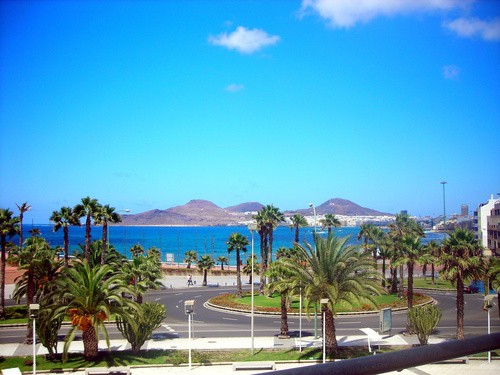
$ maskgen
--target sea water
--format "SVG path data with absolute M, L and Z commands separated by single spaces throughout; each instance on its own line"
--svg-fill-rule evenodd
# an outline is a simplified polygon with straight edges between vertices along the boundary
M 211 255 L 215 260 L 220 256 L 228 256 L 231 266 L 236 265 L 236 256 L 234 252 L 228 255 L 226 242 L 232 233 L 238 232 L 247 237 L 250 244 L 247 248 L 247 252 L 240 255 L 243 262 L 251 253 L 252 233 L 245 227 L 183 227 L 137 226 L 108 226 L 109 243 L 113 245 L 115 249 L 130 259 L 131 257 L 130 248 L 134 245 L 138 244 L 146 250 L 153 246 L 162 251 L 162 261 L 172 263 L 183 262 L 186 251 L 193 250 L 199 255 Z M 292 247 L 295 239 L 295 228 L 291 231 L 289 227 L 281 226 L 275 229 L 273 233 L 273 255 L 279 247 Z M 53 232 L 53 225 L 43 224 L 34 226 L 40 229 L 41 234 L 49 243 L 51 247 L 64 246 L 64 232 L 62 228 L 57 232 Z M 85 224 L 80 227 L 73 226 L 69 228 L 69 240 L 70 254 L 79 248 L 79 244 L 85 246 Z M 348 244 L 362 244 L 356 240 L 360 230 L 360 227 L 345 227 L 331 231 L 342 237 L 350 236 Z M 304 241 L 313 244 L 313 228 L 299 228 L 299 240 L 302 245 Z M 102 226 L 91 226 L 91 240 L 97 240 L 102 238 Z M 254 252 L 260 263 L 260 236 L 254 231 Z M 443 237 L 442 233 L 436 233 L 426 232 L 427 237 L 423 239 L 423 243 L 435 239 L 439 240 Z M 23 227 L 23 238 L 25 239 L 32 235 L 28 232 L 33 226 L 26 223 Z M 320 235 L 327 237 L 327 231 L 321 231 L 317 228 Z M 17 244 L 19 240 L 17 236 L 11 240 Z

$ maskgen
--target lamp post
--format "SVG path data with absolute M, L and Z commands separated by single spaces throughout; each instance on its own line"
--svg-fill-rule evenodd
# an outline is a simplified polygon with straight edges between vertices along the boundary
M 316 218 L 316 212 L 315 207 L 313 203 L 309 203 L 309 208 L 310 206 L 313 210 L 314 218 L 314 233 L 313 237 L 315 252 L 316 254 L 316 245 L 314 239 L 316 232 L 316 225 L 317 227 Z M 318 325 L 317 310 L 317 303 L 315 303 L 315 313 L 314 332 L 314 336 L 316 340 L 318 337 L 318 333 L 317 335 L 318 330 L 317 323 Z
M 191 330 L 192 314 L 194 314 L 194 306 L 196 302 L 196 300 L 186 300 L 185 303 L 185 314 L 188 315 L 188 334 L 189 340 L 188 338 L 189 348 L 189 369 L 191 370 L 192 357 L 191 354 Z
M 443 185 L 443 206 L 444 210 L 443 227 L 443 232 L 444 234 L 443 238 L 446 238 L 446 218 L 445 201 L 445 185 L 448 182 L 442 181 L 439 183 Z
M 29 307 L 30 312 L 30 316 L 33 320 L 33 375 L 36 375 L 36 318 L 38 318 L 39 306 L 39 304 L 30 304 Z
M 327 308 L 325 305 L 327 305 L 329 301 L 328 297 L 324 299 L 321 299 L 320 302 L 322 306 L 323 318 L 323 333 L 322 337 L 323 343 L 323 363 L 327 362 L 326 361 L 326 337 L 325 339 L 326 333 L 326 321 L 325 317 Z
M 248 228 L 252 234 L 252 245 L 251 268 L 252 281 L 251 290 L 251 354 L 253 357 L 254 353 L 254 278 L 254 233 L 257 229 L 257 224 L 255 223 L 249 223 Z

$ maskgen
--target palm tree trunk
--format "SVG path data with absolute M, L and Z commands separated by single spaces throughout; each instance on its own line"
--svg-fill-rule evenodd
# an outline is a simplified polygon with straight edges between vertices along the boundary
M 408 267 L 408 278 L 407 303 L 408 311 L 413 308 L 413 264 L 409 263 L 407 267 Z M 414 334 L 411 324 L 410 316 L 407 312 L 407 319 L 406 332 L 409 334 Z
M 385 264 L 386 260 L 384 256 L 382 259 L 383 260 L 382 265 L 382 273 L 383 277 L 382 280 L 382 287 L 385 288 L 385 276 L 386 266 L 386 262 Z
M 325 342 L 326 352 L 329 357 L 331 357 L 335 355 L 337 351 L 338 345 L 336 337 L 335 329 L 335 325 L 333 313 L 328 308 L 325 313 L 325 321 L 326 331 L 324 334 L 325 338 Z
M 23 234 L 22 229 L 23 231 L 23 213 L 21 210 L 20 218 L 20 222 L 19 239 L 19 247 L 22 248 Z
M 206 286 L 207 284 L 207 269 L 204 269 L 204 276 L 202 286 Z
M 424 264 L 422 267 L 423 276 L 424 282 L 426 282 L 426 278 L 427 264 Z
M 83 332 L 82 336 L 84 347 L 84 358 L 87 360 L 92 360 L 98 358 L 98 340 L 95 327 L 89 326 L 87 330 Z
M 273 240 L 273 225 L 274 224 L 270 223 L 268 229 L 269 237 L 269 241 L 268 264 L 271 264 L 272 262 L 272 254 L 273 248 L 272 250 Z
M 403 265 L 400 265 L 400 269 L 399 271 L 400 275 L 399 276 L 400 278 L 398 288 L 398 299 L 403 299 L 404 297 L 404 270 Z
M 236 249 L 236 253 L 237 271 L 237 291 L 236 296 L 237 298 L 241 298 L 242 296 L 242 288 L 240 270 L 240 256 L 239 249 Z
M 6 236 L 2 234 L 1 237 L 1 247 L 0 270 L 0 320 L 5 320 L 5 278 L 6 256 Z
M 462 275 L 459 270 L 459 274 L 457 278 L 457 299 L 456 303 L 457 313 L 457 339 L 464 339 L 464 289 Z
M 296 229 L 295 234 L 295 242 L 298 243 L 299 243 L 299 227 L 298 225 L 294 228 Z
M 86 222 L 86 226 L 85 245 L 85 257 L 90 266 L 90 249 L 91 227 L 90 212 L 87 216 Z
M 397 271 L 397 267 L 393 268 L 392 269 L 392 278 L 391 293 L 397 293 L 397 284 L 398 278 Z
M 434 263 L 432 263 L 431 266 L 431 273 L 432 283 L 434 286 L 435 282 L 435 270 Z
M 101 257 L 101 265 L 104 265 L 105 263 L 106 254 L 107 246 L 107 220 L 104 220 L 103 225 L 103 235 Z
M 261 230 L 259 233 L 261 240 L 261 257 L 260 272 L 259 277 L 260 275 L 260 280 L 259 295 L 264 295 L 265 291 L 266 282 L 266 278 L 264 274 L 267 268 L 267 233 L 265 229 Z
M 64 263 L 65 267 L 68 267 L 69 263 L 69 229 L 67 225 L 65 225 L 64 227 L 63 225 L 64 237 Z
M 286 294 L 285 292 L 281 292 L 281 319 L 280 336 L 288 336 L 288 332 L 287 313 L 287 301 Z

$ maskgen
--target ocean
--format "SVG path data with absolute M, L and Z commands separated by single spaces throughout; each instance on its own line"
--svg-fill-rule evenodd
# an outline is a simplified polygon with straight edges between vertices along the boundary
M 185 252 L 192 250 L 196 251 L 199 255 L 211 255 L 215 260 L 220 256 L 228 257 L 226 241 L 231 233 L 238 232 L 247 237 L 250 243 L 247 253 L 242 255 L 243 263 L 251 253 L 251 244 L 252 236 L 250 231 L 245 227 L 170 227 L 108 226 L 109 242 L 120 252 L 130 259 L 131 255 L 129 249 L 134 245 L 138 244 L 147 249 L 154 246 L 162 251 L 162 261 L 172 263 L 183 262 Z M 273 235 L 273 254 L 280 247 L 291 247 L 295 236 L 295 228 L 292 232 L 288 227 L 277 227 Z M 49 242 L 52 247 L 59 246 L 63 247 L 64 241 L 63 229 L 53 233 L 53 225 L 43 224 L 34 226 L 40 229 L 41 234 Z M 79 244 L 85 245 L 85 225 L 81 227 L 70 227 L 69 233 L 70 245 L 70 253 L 79 248 Z M 334 232 L 342 237 L 350 236 L 349 244 L 359 244 L 356 240 L 360 227 L 344 227 Z M 312 243 L 313 228 L 300 228 L 300 242 L 305 241 Z M 260 263 L 260 237 L 256 231 L 254 237 L 254 251 Z M 91 240 L 99 240 L 102 236 L 102 227 L 92 227 Z M 422 239 L 424 243 L 433 239 L 440 240 L 444 236 L 440 233 L 433 233 L 427 232 L 427 238 Z M 27 239 L 31 235 L 29 231 L 33 225 L 25 223 L 23 227 L 23 238 Z M 236 265 L 235 253 L 229 255 L 230 265 Z M 11 240 L 17 244 L 19 240 L 17 236 Z M 324 236 L 328 235 L 326 231 L 320 233 Z

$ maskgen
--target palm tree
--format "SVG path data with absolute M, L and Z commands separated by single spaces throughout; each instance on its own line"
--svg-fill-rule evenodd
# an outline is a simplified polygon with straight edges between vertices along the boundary
M 118 272 L 122 267 L 126 259 L 123 255 L 116 250 L 113 245 L 108 245 L 106 254 L 105 263 L 112 267 L 114 271 Z M 90 245 L 89 262 L 89 266 L 93 268 L 101 265 L 102 239 L 96 241 L 92 241 Z M 79 249 L 73 252 L 74 256 L 80 261 L 86 260 L 85 253 L 85 246 L 79 244 Z
M 273 232 L 275 227 L 281 222 L 285 221 L 283 213 L 279 211 L 279 207 L 275 207 L 271 204 L 266 206 L 264 210 L 265 221 L 267 222 L 267 231 L 269 239 L 268 260 L 268 264 L 272 263 L 272 255 L 273 247 L 272 249 L 273 241 Z
M 360 230 L 357 237 L 357 241 L 359 241 L 364 238 L 364 245 L 363 247 L 365 251 L 368 251 L 368 241 L 372 239 L 371 238 L 374 226 L 370 223 L 365 223 L 367 224 L 363 224 L 360 226 Z
M 206 286 L 207 284 L 207 276 L 208 270 L 209 270 L 215 265 L 215 261 L 213 259 L 210 255 L 204 255 L 202 256 L 201 256 L 197 263 L 197 266 L 199 270 L 203 270 L 203 279 L 202 286 Z
M 464 339 L 464 281 L 468 281 L 472 279 L 480 279 L 486 274 L 486 265 L 481 256 L 482 252 L 482 247 L 479 242 L 475 237 L 474 233 L 466 229 L 459 228 L 455 228 L 454 232 L 449 232 L 449 237 L 441 241 L 442 248 L 441 257 L 437 261 L 438 265 L 443 266 L 441 273 L 456 286 L 457 290 L 456 306 L 457 308 L 457 339 Z
M 303 216 L 299 214 L 295 214 L 294 216 L 290 218 L 292 224 L 290 226 L 290 230 L 293 230 L 295 227 L 295 242 L 299 242 L 299 227 L 303 227 L 308 225 L 307 221 L 304 216 Z
M 86 360 L 95 360 L 98 356 L 98 329 L 102 330 L 109 350 L 109 338 L 104 321 L 114 314 L 119 316 L 133 326 L 137 325 L 129 311 L 133 309 L 142 313 L 142 310 L 138 304 L 126 298 L 122 297 L 122 293 L 129 293 L 134 294 L 133 288 L 127 284 L 123 274 L 114 272 L 109 265 L 90 267 L 85 259 L 82 263 L 77 263 L 72 267 L 63 269 L 59 278 L 55 282 L 56 289 L 48 298 L 57 301 L 52 307 L 51 314 L 53 318 L 68 316 L 71 320 L 72 326 L 65 339 L 63 360 L 66 361 L 69 347 L 75 336 L 76 330 L 81 330 L 84 348 L 84 356 Z
M 81 204 L 76 205 L 74 209 L 75 214 L 78 218 L 86 216 L 86 221 L 85 250 L 85 256 L 88 261 L 90 256 L 91 230 L 91 219 L 100 209 L 100 205 L 97 199 L 92 199 L 88 197 L 81 199 Z
M 375 264 L 376 269 L 377 267 L 377 261 L 378 257 L 377 254 L 377 250 L 385 234 L 385 232 L 382 228 L 373 226 L 371 233 L 371 236 L 370 236 L 373 243 L 372 245 L 373 247 L 373 257 Z
M 426 245 L 425 244 L 427 253 L 429 253 L 435 260 L 440 258 L 439 257 L 441 248 L 436 240 L 431 240 Z M 431 262 L 431 277 L 432 283 L 434 286 L 435 280 L 435 261 Z
M 78 218 L 70 207 L 63 206 L 59 211 L 53 211 L 53 212 L 49 219 L 50 221 L 54 222 L 54 227 L 53 229 L 56 233 L 59 229 L 63 228 L 64 238 L 64 264 L 67 268 L 69 264 L 69 225 L 82 226 Z
M 322 226 L 322 231 L 324 228 L 328 228 L 328 236 L 329 234 L 330 236 L 332 227 L 337 228 L 341 228 L 341 222 L 335 216 L 335 215 L 328 213 L 329 214 L 325 214 L 324 219 L 320 219 L 320 223 Z
M 379 250 L 379 256 L 382 260 L 382 276 L 383 274 L 382 283 L 382 287 L 385 288 L 386 284 L 385 285 L 386 280 L 385 276 L 386 272 L 386 260 L 391 259 L 393 252 L 394 242 L 393 244 L 392 237 L 388 235 L 384 235 L 380 243 Z
M 339 304 L 346 307 L 350 307 L 354 304 L 365 303 L 376 306 L 375 295 L 379 295 L 384 292 L 379 283 L 380 275 L 374 270 L 373 261 L 370 254 L 360 250 L 359 246 L 347 245 L 349 237 L 330 236 L 323 238 L 318 234 L 314 234 L 315 249 L 308 243 L 295 245 L 300 251 L 306 265 L 297 264 L 293 259 L 283 259 L 279 261 L 293 274 L 281 282 L 288 284 L 289 289 L 303 288 L 305 296 L 306 308 L 306 313 L 308 317 L 312 306 L 324 299 L 328 299 L 328 303 L 323 305 L 325 311 L 326 327 L 325 338 L 327 351 L 331 356 L 337 349 L 337 342 L 335 332 L 335 305 Z
M 22 233 L 23 227 L 23 219 L 24 213 L 30 210 L 31 210 L 31 206 L 29 206 L 28 207 L 27 202 L 23 203 L 22 203 L 20 207 L 16 202 L 16 206 L 17 206 L 20 213 L 19 217 L 20 221 L 19 240 L 19 246 L 21 249 L 23 242 L 23 231 Z
M 189 250 L 189 251 L 185 253 L 185 255 L 184 262 L 187 263 L 187 268 L 190 269 L 193 262 L 197 262 L 198 258 L 197 252 L 196 252 L 193 250 Z
M 249 276 L 249 283 L 250 285 L 253 283 L 252 264 L 253 261 L 253 268 L 254 272 L 259 268 L 259 264 L 257 261 L 257 255 L 254 254 L 253 256 L 250 256 L 247 260 L 245 265 L 242 270 L 243 273 Z
M 217 259 L 217 263 L 218 261 L 221 265 L 221 269 L 223 272 L 224 268 L 224 264 L 228 265 L 229 259 L 225 256 L 219 256 Z
M 21 270 L 25 270 L 24 277 L 20 276 L 15 279 L 19 284 L 16 283 L 16 289 L 14 294 L 18 302 L 20 297 L 18 290 L 21 281 L 25 279 L 26 286 L 25 291 L 27 307 L 34 302 L 35 290 L 35 268 L 37 264 L 43 261 L 43 259 L 48 257 L 53 254 L 46 240 L 42 237 L 32 236 L 25 241 L 25 247 L 21 249 L 18 255 L 19 269 Z M 33 340 L 32 320 L 30 318 L 28 322 L 26 338 L 24 344 L 32 344 Z
M 118 223 L 122 221 L 121 216 L 116 212 L 114 207 L 112 207 L 108 204 L 107 204 L 99 208 L 94 217 L 96 219 L 94 220 L 96 224 L 102 224 L 103 228 L 102 242 L 101 265 L 103 265 L 105 261 L 105 257 L 107 245 L 107 239 L 108 223 Z
M 140 244 L 136 244 L 132 246 L 129 251 L 132 253 L 132 257 L 136 257 L 140 255 L 145 253 L 144 249 Z
M 242 295 L 242 288 L 240 270 L 240 251 L 246 252 L 247 250 L 246 246 L 248 246 L 249 242 L 247 238 L 237 232 L 233 232 L 229 237 L 227 242 L 225 243 L 228 247 L 228 253 L 232 253 L 230 252 L 236 251 L 237 276 L 237 288 L 236 297 L 241 299 Z
M 268 261 L 267 257 L 268 253 L 267 230 L 267 224 L 265 220 L 265 206 L 259 211 L 258 211 L 257 215 L 252 218 L 256 220 L 256 222 L 260 239 L 260 252 L 261 258 L 259 277 L 260 275 L 260 281 L 259 294 L 264 295 L 266 280 L 264 273 L 267 268 Z
M 282 259 L 280 259 L 272 263 L 266 272 L 267 276 L 272 280 L 266 287 L 271 294 L 275 291 L 280 293 L 281 302 L 280 307 L 281 313 L 280 338 L 285 338 L 289 337 L 288 332 L 288 324 L 287 317 L 288 303 L 293 294 L 294 288 L 288 281 L 293 274 L 288 267 L 284 264 Z
M 20 220 L 18 217 L 12 217 L 13 212 L 8 209 L 0 209 L 0 231 L 1 247 L 0 270 L 0 320 L 5 320 L 5 277 L 6 257 L 7 237 L 12 237 L 19 232 L 19 228 L 18 224 Z
M 125 275 L 129 283 L 133 285 L 135 291 L 136 299 L 139 304 L 142 304 L 145 293 L 150 289 L 158 289 L 163 285 L 160 280 L 162 276 L 161 267 L 154 256 L 145 256 L 141 254 L 133 257 L 131 262 L 126 262 L 123 266 L 122 271 Z
M 413 309 L 413 272 L 415 264 L 420 264 L 431 261 L 430 256 L 426 254 L 421 242 L 421 238 L 407 233 L 402 239 L 401 246 L 402 252 L 395 264 L 398 265 L 403 264 L 407 265 L 408 275 L 407 302 L 408 310 Z M 413 330 L 411 324 L 410 316 L 408 313 L 407 320 L 406 332 L 413 335 Z

